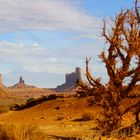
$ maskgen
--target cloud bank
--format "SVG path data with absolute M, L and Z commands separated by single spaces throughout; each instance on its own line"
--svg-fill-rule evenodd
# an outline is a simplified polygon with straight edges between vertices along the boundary
M 75 1 L 72 1 L 68 3 L 67 0 L 30 0 L 26 1 L 20 0 L 0 0 L 0 32 L 16 31 L 21 30 L 60 30 L 81 31 L 90 31 L 90 30 L 95 28 L 100 24 L 100 20 L 97 18 L 89 15 L 83 10 L 75 6 Z

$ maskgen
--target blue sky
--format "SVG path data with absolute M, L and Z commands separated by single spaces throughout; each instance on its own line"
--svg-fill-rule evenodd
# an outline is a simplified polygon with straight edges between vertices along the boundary
M 92 57 L 91 71 L 93 72 L 96 77 L 100 76 L 104 79 L 106 79 L 106 73 L 103 65 L 98 57 L 99 54 L 103 49 L 106 45 L 104 40 L 101 36 L 102 26 L 102 21 L 104 17 L 107 21 L 111 17 L 116 15 L 122 8 L 129 8 L 133 7 L 134 0 L 69 0 L 24 0 L 0 0 L 0 69 L 0 73 L 3 75 L 4 83 L 7 86 L 12 85 L 17 82 L 19 76 L 22 75 L 27 84 L 32 84 L 39 87 L 55 87 L 60 84 L 64 82 L 65 73 L 69 73 L 73 71 L 78 66 L 82 68 L 82 71 L 84 74 L 85 60 L 86 57 Z

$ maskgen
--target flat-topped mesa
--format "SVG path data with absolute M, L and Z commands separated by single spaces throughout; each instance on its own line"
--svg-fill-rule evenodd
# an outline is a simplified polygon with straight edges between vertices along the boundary
M 67 73 L 65 76 L 65 83 L 59 86 L 56 86 L 58 87 L 54 90 L 58 91 L 62 91 L 68 89 L 69 89 L 75 86 L 77 81 L 80 80 L 81 80 L 81 68 L 77 67 L 76 68 L 75 72 L 73 72 L 69 74 Z
M 68 86 L 72 86 L 76 84 L 74 83 L 78 80 L 81 80 L 81 69 L 78 67 L 76 67 L 76 71 L 69 74 L 67 72 L 65 80 L 66 82 L 64 83 L 68 85 L 66 86 L 70 85 Z

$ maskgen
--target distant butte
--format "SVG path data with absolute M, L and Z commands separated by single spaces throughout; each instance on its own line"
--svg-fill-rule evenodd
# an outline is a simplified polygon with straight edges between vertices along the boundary
M 23 79 L 21 75 L 19 78 L 19 82 L 11 87 L 12 88 L 35 88 L 35 86 L 27 85 Z
M 0 89 L 4 87 L 3 82 L 2 75 L 0 73 Z
M 73 88 L 76 84 L 77 81 L 80 80 L 81 80 L 81 68 L 77 67 L 76 68 L 75 72 L 73 72 L 69 74 L 67 73 L 65 76 L 65 83 L 56 87 L 55 90 L 56 91 L 62 91 Z

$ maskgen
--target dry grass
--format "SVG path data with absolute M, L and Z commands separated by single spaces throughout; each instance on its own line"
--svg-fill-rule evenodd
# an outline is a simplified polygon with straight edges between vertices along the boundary
M 17 125 L 9 124 L 7 125 L 0 125 L 0 140 L 46 140 L 46 136 L 45 133 L 42 132 L 38 129 L 39 128 L 32 125 Z
M 10 107 L 6 106 L 0 106 L 0 114 L 3 113 L 7 113 L 10 109 Z

